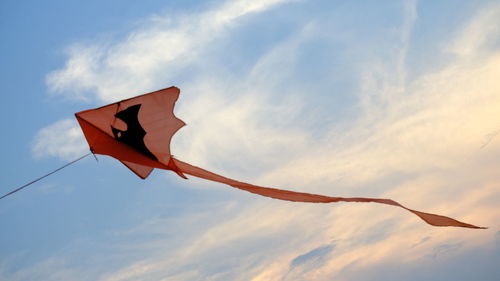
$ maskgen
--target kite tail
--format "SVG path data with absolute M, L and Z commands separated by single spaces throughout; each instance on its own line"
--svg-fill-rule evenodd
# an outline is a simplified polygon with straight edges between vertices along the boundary
M 416 215 L 429 224 L 435 226 L 446 226 L 461 227 L 479 229 L 484 229 L 487 227 L 480 227 L 466 223 L 444 216 L 412 210 L 391 199 L 364 198 L 362 197 L 333 197 L 315 194 L 305 193 L 258 186 L 234 180 L 208 171 L 173 158 L 172 159 L 173 163 L 179 172 L 208 180 L 226 184 L 235 188 L 243 190 L 260 195 L 276 199 L 295 202 L 318 203 L 353 202 L 371 202 L 395 206 L 402 208 Z

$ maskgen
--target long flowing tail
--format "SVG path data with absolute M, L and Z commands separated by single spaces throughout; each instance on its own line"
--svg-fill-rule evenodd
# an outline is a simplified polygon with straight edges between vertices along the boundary
M 319 203 L 352 202 L 371 202 L 395 206 L 405 209 L 419 217 L 427 223 L 434 226 L 449 226 L 470 228 L 479 229 L 486 229 L 486 227 L 481 227 L 466 223 L 444 216 L 412 210 L 391 199 L 385 199 L 354 197 L 345 198 L 343 197 L 333 197 L 315 194 L 305 193 L 258 186 L 230 179 L 189 164 L 179 160 L 172 158 L 173 165 L 178 172 L 213 181 L 221 183 L 243 190 L 260 195 L 276 199 L 296 202 Z

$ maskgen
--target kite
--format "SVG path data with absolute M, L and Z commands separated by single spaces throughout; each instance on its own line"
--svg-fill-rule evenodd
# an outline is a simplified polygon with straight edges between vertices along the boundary
M 173 110 L 180 93 L 179 89 L 174 86 L 107 105 L 99 108 L 82 111 L 75 114 L 76 118 L 80 125 L 92 153 L 97 154 L 107 155 L 117 159 L 142 179 L 146 179 L 155 168 L 173 171 L 186 180 L 188 175 L 228 185 L 235 188 L 270 198 L 295 202 L 320 203 L 351 202 L 370 202 L 390 205 L 402 208 L 416 215 L 429 224 L 435 226 L 449 226 L 471 228 L 484 228 L 456 220 L 445 216 L 422 212 L 410 209 L 391 199 L 385 199 L 354 197 L 334 197 L 258 186 L 227 178 L 179 160 L 173 157 L 170 150 L 170 143 L 173 136 L 185 123 L 174 115 Z
M 391 199 L 356 197 L 336 197 L 258 186 L 227 178 L 179 160 L 173 157 L 170 151 L 170 143 L 173 135 L 186 124 L 174 115 L 173 110 L 180 93 L 179 89 L 174 86 L 100 107 L 75 113 L 76 118 L 90 147 L 90 152 L 60 167 L 1 196 L 0 200 L 21 190 L 34 183 L 63 169 L 92 154 L 99 154 L 111 156 L 121 162 L 142 179 L 146 179 L 155 168 L 173 171 L 186 180 L 188 175 L 198 177 L 207 180 L 222 183 L 238 189 L 263 196 L 286 201 L 310 203 L 362 202 L 370 202 L 400 207 L 414 214 L 430 225 L 437 226 L 448 226 L 478 229 L 486 229 L 486 227 L 481 227 L 459 221 L 445 216 L 417 211 L 406 207 Z

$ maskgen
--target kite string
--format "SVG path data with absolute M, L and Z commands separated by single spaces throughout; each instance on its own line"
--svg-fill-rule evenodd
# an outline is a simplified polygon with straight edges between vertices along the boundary
M 35 183 L 44 178 L 51 175 L 68 166 L 92 154 L 92 152 L 90 152 L 86 154 L 62 166 L 56 169 L 55 170 L 27 183 L 26 184 L 11 191 L 7 193 L 0 197 L 0 199 L 1 199 L 19 191 L 28 186 Z

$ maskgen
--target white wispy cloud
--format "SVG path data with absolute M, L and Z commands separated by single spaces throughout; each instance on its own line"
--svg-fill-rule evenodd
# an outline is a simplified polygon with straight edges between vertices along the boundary
M 486 51 L 490 51 L 496 49 L 498 46 L 498 34 L 500 34 L 500 28 L 498 24 L 498 19 L 500 16 L 500 8 L 497 3 L 489 3 L 486 8 L 481 9 L 476 17 L 465 26 L 459 33 L 454 42 L 453 42 L 448 46 L 444 47 L 445 50 L 455 54 L 463 58 L 471 58 L 473 59 L 483 54 L 483 52 L 478 52 L 479 50 Z
M 32 149 L 34 156 L 38 158 L 43 157 L 56 157 L 67 160 L 72 160 L 84 154 L 88 151 L 88 146 L 82 132 L 77 123 L 76 120 L 68 119 L 64 119 L 40 130 L 36 135 L 34 139 L 34 143 Z
M 164 18 L 154 17 L 150 24 L 133 31 L 122 41 L 118 42 L 87 45 L 75 44 L 68 49 L 69 58 L 64 68 L 50 73 L 47 77 L 48 86 L 54 92 L 72 98 L 95 98 L 99 101 L 109 102 L 122 99 L 155 89 L 174 82 L 180 71 L 193 64 L 199 64 L 203 58 L 208 45 L 216 43 L 222 38 L 245 16 L 264 11 L 290 1 L 280 0 L 264 0 L 256 1 L 240 0 L 227 2 L 210 10 L 192 14 L 168 15 Z

